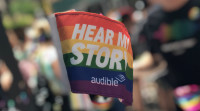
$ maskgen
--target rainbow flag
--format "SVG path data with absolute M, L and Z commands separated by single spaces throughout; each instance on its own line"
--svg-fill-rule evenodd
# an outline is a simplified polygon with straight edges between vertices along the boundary
M 108 18 L 103 15 L 85 12 L 79 12 L 72 11 L 68 12 L 56 13 L 54 14 L 60 41 L 60 45 L 61 45 L 64 63 L 66 68 L 72 92 L 77 93 L 83 93 L 100 95 L 109 97 L 122 98 L 124 103 L 128 105 L 132 104 L 133 73 L 133 58 L 130 37 L 126 28 L 122 23 Z

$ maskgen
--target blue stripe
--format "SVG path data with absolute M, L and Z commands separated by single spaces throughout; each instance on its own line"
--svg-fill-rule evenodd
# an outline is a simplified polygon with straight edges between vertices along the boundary
M 125 78 L 126 79 L 122 82 L 118 81 L 119 84 L 124 85 L 126 86 L 127 90 L 132 92 L 133 82 L 133 80 L 129 80 L 126 76 L 125 72 L 121 72 L 113 71 L 98 69 L 94 68 L 82 67 L 73 66 L 75 67 L 67 67 L 67 70 L 69 78 L 70 81 L 79 80 L 86 80 L 91 81 L 92 76 L 93 77 L 97 78 L 101 78 L 106 77 L 110 79 L 110 78 L 114 78 L 116 81 L 115 77 L 119 77 L 119 75 L 123 75 Z

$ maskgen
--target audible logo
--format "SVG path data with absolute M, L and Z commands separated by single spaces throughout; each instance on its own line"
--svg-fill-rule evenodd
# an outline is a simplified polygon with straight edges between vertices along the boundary
M 98 78 L 92 77 L 91 79 L 91 83 L 96 84 L 106 85 L 111 86 L 118 86 L 118 81 L 116 80 L 113 79 L 115 78 L 110 78 L 110 79 L 106 77 Z
M 110 78 L 106 77 L 98 78 L 92 77 L 91 79 L 91 83 L 96 84 L 102 85 L 113 86 L 118 86 L 118 81 L 121 82 L 125 81 L 125 76 L 122 80 L 122 77 L 119 79 L 119 77 L 115 77 L 115 80 L 114 78 Z M 119 75 L 122 76 L 123 76 L 124 75 Z

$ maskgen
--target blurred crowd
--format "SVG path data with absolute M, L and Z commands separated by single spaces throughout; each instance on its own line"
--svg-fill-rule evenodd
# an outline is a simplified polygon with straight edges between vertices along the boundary
M 200 63 L 200 51 L 200 1 L 198 0 L 92 0 L 27 0 L 1 0 L 0 3 L 0 81 L 0 110 L 4 111 L 83 111 L 158 111 L 200 111 Z M 131 38 L 134 60 L 133 64 L 134 68 L 133 99 L 134 101 L 132 106 L 125 106 L 119 102 L 118 98 L 110 98 L 97 95 L 77 94 L 68 93 L 69 89 L 64 69 L 60 65 L 60 58 L 52 40 L 51 32 L 48 20 L 48 16 L 55 12 L 65 11 L 71 9 L 95 13 L 102 14 L 110 18 L 124 23 L 129 32 Z

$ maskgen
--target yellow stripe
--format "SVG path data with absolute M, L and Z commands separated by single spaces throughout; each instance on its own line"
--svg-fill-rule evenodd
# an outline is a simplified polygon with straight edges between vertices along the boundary
M 198 104 L 200 102 L 200 98 L 198 97 L 196 98 L 194 98 L 188 101 L 181 104 L 181 107 L 186 108 L 188 108 Z
M 86 48 L 87 44 L 90 44 L 99 46 L 99 49 L 103 47 L 107 47 L 111 50 L 116 49 L 120 50 L 124 53 L 125 50 L 127 54 L 127 60 L 129 67 L 131 67 L 132 69 L 133 59 L 132 55 L 128 52 L 127 51 L 126 49 L 122 47 L 116 46 L 113 45 L 113 46 L 107 44 L 95 42 L 89 41 L 88 41 L 73 39 L 68 40 L 70 39 L 62 41 L 61 42 L 62 50 L 63 54 L 70 53 L 72 52 L 72 46 L 73 48 L 74 44 L 79 43 L 83 43 L 85 46 Z M 80 52 L 88 54 L 89 53 L 89 49 L 85 48 L 83 49 L 79 49 Z M 94 51 L 94 55 L 97 55 L 98 54 L 98 50 L 96 51 Z M 125 54 L 123 57 L 124 61 L 125 59 Z M 103 53 L 102 56 L 105 56 L 105 53 Z M 111 56 L 112 52 L 111 54 L 110 52 L 110 58 Z

